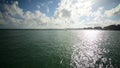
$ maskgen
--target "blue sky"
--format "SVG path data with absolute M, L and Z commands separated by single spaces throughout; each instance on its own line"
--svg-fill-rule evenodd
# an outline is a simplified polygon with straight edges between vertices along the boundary
M 22 28 L 20 29 L 29 28 L 41 29 L 58 28 L 76 28 L 93 27 L 100 26 L 102 27 L 114 24 L 120 24 L 120 0 L 0 0 L 0 28 Z
M 1 3 L 4 4 L 11 4 L 16 1 L 17 1 L 20 3 L 17 5 L 25 11 L 27 11 L 36 12 L 34 11 L 38 9 L 43 13 L 44 13 L 48 16 L 53 16 L 55 10 L 58 6 L 59 0 L 1 0 Z M 48 8 L 50 12 L 47 11 Z

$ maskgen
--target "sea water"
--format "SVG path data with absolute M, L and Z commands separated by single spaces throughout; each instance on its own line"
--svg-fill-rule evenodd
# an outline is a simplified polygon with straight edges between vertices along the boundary
M 120 31 L 115 31 L 97 30 L 0 30 L 0 68 L 103 68 L 120 68 Z

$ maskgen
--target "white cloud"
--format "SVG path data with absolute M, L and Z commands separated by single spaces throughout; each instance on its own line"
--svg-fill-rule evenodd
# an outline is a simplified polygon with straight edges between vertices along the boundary
M 120 4 L 114 8 L 111 9 L 106 11 L 105 14 L 109 17 L 120 14 Z
M 24 12 L 22 11 L 24 10 L 18 7 L 18 2 L 17 1 L 15 2 L 11 5 L 6 5 L 5 3 L 4 8 L 5 9 L 8 15 L 15 16 L 17 15 L 22 16 Z
M 101 15 L 99 11 L 97 12 L 92 12 L 92 5 L 96 3 L 96 1 L 92 0 L 70 0 L 72 1 L 68 0 L 61 0 L 61 2 L 59 4 L 58 8 L 56 9 L 55 14 L 54 13 L 55 18 L 62 19 L 64 22 L 66 18 L 68 21 L 66 21 L 67 23 L 65 24 L 70 25 L 78 25 L 75 27 L 79 26 L 78 27 L 82 25 L 86 24 L 86 20 L 85 19 L 81 19 L 81 17 L 86 16 L 86 18 L 90 19 L 91 17 L 95 17 L 95 19 L 97 15 L 97 17 L 101 17 L 99 16 Z M 100 14 L 97 14 L 98 13 Z
M 3 13 L 0 13 L 0 23 L 4 23 L 8 24 L 10 23 L 14 25 L 15 26 L 19 25 L 20 26 L 22 27 L 20 28 L 70 28 L 68 27 L 73 28 L 80 28 L 90 26 L 94 27 L 95 26 L 104 26 L 109 25 L 114 23 L 119 24 L 120 22 L 120 21 L 117 21 L 111 20 L 107 18 L 106 17 L 106 13 L 108 17 L 110 15 L 111 16 L 119 12 L 120 8 L 119 9 L 120 5 L 110 10 L 105 11 L 104 9 L 104 7 L 99 7 L 99 9 L 95 11 L 92 11 L 93 8 L 92 7 L 96 2 L 96 0 L 61 0 L 59 4 L 54 13 L 53 17 L 51 17 L 45 16 L 47 15 L 43 13 L 39 10 L 35 10 L 35 12 L 34 13 L 30 11 L 28 11 L 24 12 L 23 9 L 18 6 L 19 3 L 17 1 L 15 2 L 11 5 L 4 5 L 4 9 L 7 11 Z M 47 8 L 46 12 L 47 10 L 48 14 L 50 11 L 48 7 L 43 4 L 43 6 Z M 40 8 L 39 4 L 38 6 L 37 4 L 38 9 Z M 105 12 L 105 15 L 104 13 Z
M 7 24 L 12 23 L 10 24 L 17 26 L 15 25 L 20 25 L 22 29 L 24 27 L 25 28 L 29 27 L 30 28 L 38 28 L 44 25 L 48 24 L 50 23 L 48 23 L 50 19 L 43 13 L 39 11 L 41 10 L 35 10 L 35 13 L 28 11 L 26 12 L 22 11 L 24 10 L 18 7 L 18 2 L 17 1 L 15 2 L 11 5 L 4 5 L 4 10 L 6 10 L 6 12 L 0 13 L 0 22 L 3 23 Z

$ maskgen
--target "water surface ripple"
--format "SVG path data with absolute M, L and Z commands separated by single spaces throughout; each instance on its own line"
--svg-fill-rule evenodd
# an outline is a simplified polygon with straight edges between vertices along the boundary
M 116 41 L 115 41 L 117 38 L 116 39 L 112 37 L 114 36 L 110 35 L 110 33 L 108 32 L 105 33 L 104 31 L 90 30 L 85 30 L 87 31 L 76 32 L 77 38 L 75 41 L 75 45 L 74 43 L 72 50 L 73 48 L 73 52 L 71 58 L 71 66 L 74 68 L 118 68 L 114 62 L 112 64 L 112 60 L 113 62 L 115 58 L 113 60 L 112 58 L 112 54 L 109 54 L 113 52 L 111 48 L 111 51 L 108 47 L 114 46 L 114 44 Z M 113 39 L 115 39 L 112 42 L 110 41 Z M 115 45 L 119 45 L 120 44 L 115 44 Z M 118 41 L 117 43 L 119 43 Z

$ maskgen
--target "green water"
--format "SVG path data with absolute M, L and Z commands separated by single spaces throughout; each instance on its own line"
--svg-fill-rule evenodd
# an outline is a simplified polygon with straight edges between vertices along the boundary
M 120 68 L 120 31 L 111 31 L 93 30 L 0 30 L 0 68 L 102 68 L 100 67 L 107 68 L 112 68 L 112 67 L 116 68 Z

